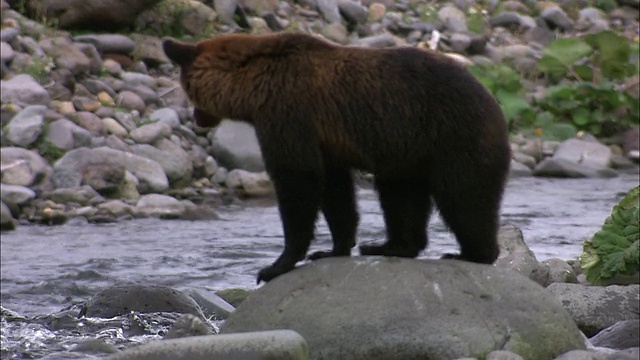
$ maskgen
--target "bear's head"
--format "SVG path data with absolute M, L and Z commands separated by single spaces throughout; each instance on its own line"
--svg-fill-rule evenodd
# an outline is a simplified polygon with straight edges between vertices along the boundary
M 281 75 L 290 77 L 290 69 L 293 64 L 300 63 L 299 59 L 311 50 L 324 50 L 330 46 L 327 42 L 312 36 L 298 33 L 280 33 L 264 35 L 234 34 L 218 36 L 195 44 L 190 44 L 168 39 L 163 40 L 163 49 L 168 58 L 181 67 L 181 84 L 194 106 L 194 116 L 198 125 L 204 127 L 215 127 L 224 118 L 228 118 L 252 122 L 252 117 L 260 113 L 259 107 L 273 95 L 276 85 L 283 83 L 282 79 L 272 81 L 276 74 L 275 67 L 284 69 Z M 296 57 L 294 61 L 285 61 Z

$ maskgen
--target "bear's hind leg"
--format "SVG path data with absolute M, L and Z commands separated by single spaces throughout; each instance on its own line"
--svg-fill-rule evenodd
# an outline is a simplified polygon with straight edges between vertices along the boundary
M 412 258 L 417 257 L 427 244 L 427 237 L 426 230 L 431 208 L 431 204 L 429 196 L 428 182 L 423 178 L 418 177 L 408 180 L 389 180 L 376 178 L 376 188 L 378 192 L 386 226 L 388 239 L 386 243 L 379 245 L 360 245 L 360 251 L 362 255 L 376 255 L 406 257 Z
M 460 254 L 447 254 L 442 257 L 445 259 L 456 259 L 479 263 L 492 264 L 500 254 L 497 242 L 497 232 L 499 225 L 499 211 L 502 189 L 498 186 L 488 186 L 480 187 L 475 184 L 463 188 L 448 187 L 453 190 L 448 193 L 434 193 L 433 195 L 443 220 L 454 234 L 461 249 Z
M 357 228 L 359 217 L 357 211 L 354 185 L 351 173 L 348 168 L 335 168 L 325 172 L 325 184 L 322 196 L 322 211 L 331 232 L 333 243 L 333 249 L 329 251 L 319 251 L 312 253 L 309 257 L 310 260 L 315 260 L 326 257 L 339 256 L 350 256 L 352 247 L 355 246 Z
M 292 270 L 297 262 L 304 259 L 314 234 L 314 225 L 320 205 L 323 175 L 313 171 L 273 171 L 270 173 L 276 192 L 279 210 L 283 226 L 285 241 L 285 247 L 283 252 L 273 265 L 260 270 L 257 279 L 258 284 L 262 281 L 267 282 L 280 275 Z

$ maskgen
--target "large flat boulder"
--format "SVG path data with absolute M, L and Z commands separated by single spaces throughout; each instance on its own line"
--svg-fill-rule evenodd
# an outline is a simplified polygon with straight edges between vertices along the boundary
M 540 286 L 517 272 L 491 266 L 451 260 L 420 260 L 383 257 L 324 258 L 298 268 L 273 280 L 253 293 L 232 313 L 223 326 L 222 333 L 283 329 L 294 329 L 307 340 L 311 359 L 453 359 L 463 357 L 482 357 L 494 350 L 506 350 L 517 353 L 526 359 L 551 359 L 573 349 L 585 349 L 584 339 L 571 317 L 558 301 Z

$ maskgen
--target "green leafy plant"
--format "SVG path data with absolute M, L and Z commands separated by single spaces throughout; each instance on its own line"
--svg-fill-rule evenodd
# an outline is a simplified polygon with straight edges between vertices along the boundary
M 639 211 L 640 187 L 634 187 L 622 200 L 618 205 L 614 206 L 610 217 L 606 219 L 602 228 L 589 240 L 584 243 L 583 252 L 580 257 L 581 266 L 588 281 L 594 284 L 602 284 L 617 275 L 633 275 L 640 270 L 640 246 Z
M 39 143 L 37 147 L 38 149 L 38 153 L 51 164 L 52 164 L 63 156 L 66 152 L 65 150 L 58 147 L 49 141 L 46 140 Z
M 26 64 L 22 70 L 23 73 L 30 75 L 37 81 L 42 84 L 46 82 L 52 70 L 55 66 L 53 59 L 47 55 L 41 57 L 35 56 Z

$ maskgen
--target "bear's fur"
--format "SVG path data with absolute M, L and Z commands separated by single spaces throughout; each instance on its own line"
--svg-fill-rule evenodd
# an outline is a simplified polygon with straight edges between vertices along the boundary
M 416 257 L 427 245 L 426 229 L 434 200 L 442 217 L 457 239 L 462 253 L 451 257 L 479 263 L 493 263 L 498 256 L 497 235 L 500 205 L 511 157 L 505 120 L 496 101 L 470 73 L 446 56 L 410 47 L 383 49 L 338 46 L 313 36 L 297 33 L 281 33 L 268 35 L 223 35 L 194 45 L 165 40 L 163 47 L 168 57 L 181 66 L 181 83 L 195 107 L 194 116 L 199 126 L 215 126 L 224 118 L 246 121 L 255 127 L 267 170 L 275 186 L 285 237 L 285 249 L 274 264 L 260 271 L 258 281 L 267 281 L 294 268 L 296 262 L 305 258 L 314 233 L 314 224 L 320 210 L 325 217 L 333 238 L 333 250 L 311 254 L 311 260 L 328 256 L 349 256 L 355 240 L 358 217 L 351 169 L 359 169 L 373 173 L 387 230 L 387 243 L 361 246 L 362 255 Z

